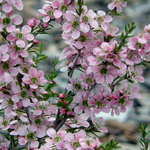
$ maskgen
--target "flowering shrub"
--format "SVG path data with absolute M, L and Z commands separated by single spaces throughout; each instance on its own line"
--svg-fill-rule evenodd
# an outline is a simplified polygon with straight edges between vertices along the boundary
M 126 112 L 126 107 L 131 107 L 133 103 L 133 97 L 140 98 L 139 88 L 132 83 L 139 82 L 144 82 L 144 77 L 142 76 L 143 66 L 148 65 L 150 56 L 150 45 L 149 41 L 150 33 L 150 25 L 145 26 L 143 33 L 136 36 L 130 35 L 136 26 L 132 23 L 125 26 L 125 32 L 120 34 L 118 28 L 111 25 L 114 16 L 122 11 L 122 7 L 127 6 L 127 0 L 113 0 L 108 6 L 110 11 L 107 13 L 101 10 L 95 11 L 88 9 L 83 0 L 59 0 L 45 1 L 44 5 L 37 15 L 40 19 L 31 18 L 21 29 L 17 26 L 22 23 L 23 18 L 15 13 L 15 9 L 22 10 L 24 5 L 21 0 L 0 0 L 0 7 L 1 11 L 0 22 L 0 32 L 6 42 L 0 46 L 0 110 L 2 114 L 0 118 L 0 127 L 4 134 L 5 138 L 0 138 L 0 149 L 4 150 L 7 149 L 11 150 L 16 149 L 34 149 L 47 150 L 51 149 L 72 150 L 102 150 L 104 146 L 97 137 L 88 138 L 86 131 L 90 131 L 109 132 L 105 126 L 104 118 L 95 116 L 101 112 L 114 114 L 118 116 L 122 113 Z M 44 75 L 43 71 L 39 71 L 35 68 L 37 63 L 47 58 L 43 53 L 43 44 L 38 41 L 35 37 L 39 34 L 47 33 L 52 26 L 50 22 L 55 21 L 61 25 L 62 37 L 68 46 L 62 51 L 62 55 L 58 60 L 64 60 L 62 64 L 61 71 L 68 71 L 68 82 L 64 91 L 65 92 L 57 93 L 53 91 L 53 87 L 58 85 L 54 80 L 57 75 L 55 67 L 58 62 L 57 58 L 51 65 L 53 69 L 49 75 Z M 73 78 L 73 74 L 76 69 L 81 72 L 77 78 Z M 121 37 L 119 41 L 115 40 L 117 36 Z M 33 47 L 39 43 L 39 49 Z M 114 147 L 113 142 L 111 142 L 110 147 Z

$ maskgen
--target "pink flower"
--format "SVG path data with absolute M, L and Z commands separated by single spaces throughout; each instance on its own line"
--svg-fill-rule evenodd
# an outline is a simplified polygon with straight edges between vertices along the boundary
M 26 145 L 27 141 L 27 139 L 21 136 L 20 137 L 19 135 L 18 140 L 19 145 Z
M 29 70 L 29 75 L 28 76 L 26 75 L 24 76 L 22 80 L 24 80 L 22 81 L 31 87 L 29 88 L 36 89 L 37 89 L 39 84 L 45 83 L 46 81 L 44 78 L 44 72 L 42 71 L 38 71 L 34 68 L 32 66 Z
M 117 12 L 119 13 L 122 12 L 122 8 L 123 7 L 124 7 L 128 4 L 122 0 L 112 0 L 112 1 L 108 6 L 109 9 L 112 10 L 115 8 L 117 8 Z M 121 6 L 122 6 L 122 7 L 121 7 Z
M 113 37 L 117 36 L 116 33 L 120 30 L 116 27 L 113 27 L 107 22 L 103 23 L 101 25 L 102 30 L 104 31 L 107 36 L 112 36 Z
M 141 67 L 139 66 L 135 67 L 131 66 L 129 68 L 129 73 L 132 79 L 136 82 L 138 81 L 142 83 L 145 81 L 144 77 L 142 75 L 143 71 Z
M 0 48 L 0 60 L 4 62 L 8 60 L 9 59 L 9 55 L 7 53 L 8 49 L 7 45 L 1 45 Z
M 97 12 L 98 17 L 97 15 L 98 22 L 102 23 L 101 22 L 103 21 L 104 22 L 111 22 L 113 20 L 112 16 L 108 15 L 105 14 L 107 13 L 103 12 L 105 11 L 99 10 Z
M 13 43 L 14 46 L 18 46 L 15 48 L 19 48 L 16 50 L 20 49 L 19 50 L 23 48 L 27 48 L 28 44 L 28 41 L 32 41 L 34 39 L 34 35 L 32 34 L 31 33 L 31 27 L 27 25 L 24 25 L 22 28 L 21 32 L 20 29 L 15 29 L 12 33 L 7 36 L 7 40 Z
M 54 18 L 53 13 L 53 8 L 49 5 L 51 4 L 46 4 L 42 7 L 44 8 L 38 10 L 40 13 L 36 15 L 41 17 L 42 15 L 42 19 L 44 22 L 48 22 L 50 19 L 51 17 L 53 19 Z
M 39 24 L 40 22 L 40 20 L 36 20 L 35 18 L 32 18 L 28 20 L 27 24 L 32 28 L 33 28 Z

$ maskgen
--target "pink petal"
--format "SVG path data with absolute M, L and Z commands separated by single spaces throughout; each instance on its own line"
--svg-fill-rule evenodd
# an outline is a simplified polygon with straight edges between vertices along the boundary
M 22 105 L 25 107 L 31 106 L 30 105 L 30 100 L 28 98 L 24 98 L 22 101 Z
M 128 59 L 126 59 L 125 62 L 129 65 L 133 65 L 134 63 L 132 60 Z
M 39 78 L 43 77 L 44 76 L 44 72 L 42 71 L 38 71 L 37 76 Z
M 115 3 L 111 3 L 108 5 L 108 9 L 113 10 L 115 7 Z
M 61 149 L 64 150 L 65 148 L 64 142 L 62 141 L 60 141 L 56 144 L 57 148 L 57 149 Z
M 0 77 L 3 77 L 4 76 L 5 70 L 0 70 Z
M 145 80 L 143 76 L 137 76 L 136 78 L 139 82 L 143 83 Z
M 12 19 L 12 23 L 14 23 L 16 25 L 20 25 L 23 21 L 22 17 L 18 15 L 17 15 Z
M 118 117 L 120 114 L 120 110 L 119 109 L 115 109 L 115 113 Z
M 44 22 L 48 22 L 50 20 L 50 16 L 45 16 L 47 17 L 43 17 L 42 19 Z
M 27 139 L 23 137 L 19 137 L 18 141 L 19 145 L 25 145 L 27 143 Z
M 127 3 L 125 2 L 121 2 L 121 6 L 126 7 L 127 5 Z
M 15 5 L 18 10 L 22 10 L 23 9 L 23 5 L 22 1 L 16 1 Z
M 139 87 L 135 85 L 135 86 L 132 87 L 131 91 L 132 93 L 136 93 L 139 92 Z
M 54 17 L 57 19 L 61 17 L 62 15 L 62 11 L 60 10 L 55 10 L 54 13 Z
M 72 28 L 72 26 L 67 22 L 65 22 L 62 27 L 62 28 L 64 31 L 65 32 L 70 32 Z
M 31 77 L 35 77 L 37 74 L 37 69 L 32 67 L 29 69 L 29 76 Z
M 22 79 L 24 83 L 29 84 L 30 84 L 30 81 L 28 77 L 23 77 L 23 79 Z
M 91 22 L 90 20 L 90 25 L 95 28 L 99 27 L 98 26 L 98 22 L 96 20 L 92 20 Z
M 56 132 L 53 128 L 49 128 L 47 131 L 47 135 L 50 137 L 54 137 L 56 134 Z
M 0 54 L 5 54 L 8 50 L 8 46 L 6 45 L 1 45 L 0 48 Z
M 117 7 L 117 11 L 118 13 L 122 12 L 122 7 L 120 6 Z
M 113 63 L 114 65 L 119 67 L 121 63 L 122 62 L 118 59 L 114 59 Z
M 71 133 L 67 133 L 64 138 L 65 138 L 65 142 L 66 141 L 73 143 L 74 139 L 74 135 Z
M 83 106 L 76 106 L 74 110 L 74 112 L 78 113 L 76 114 L 81 114 L 83 110 Z
M 6 3 L 2 5 L 2 9 L 5 13 L 9 13 L 12 9 L 12 6 L 10 4 Z
M 87 133 L 83 130 L 79 130 L 81 131 L 77 132 L 75 136 L 76 136 L 76 141 L 77 139 L 78 143 L 80 138 L 85 138 L 86 134 Z
M 15 30 L 15 25 L 8 25 L 6 29 L 8 31 L 6 32 L 11 32 Z
M 30 145 L 30 146 L 34 148 L 38 148 L 39 144 L 39 142 L 37 141 L 32 141 Z
M 106 83 L 112 83 L 113 79 L 114 79 L 112 75 L 108 75 L 107 73 L 106 78 Z
M 133 101 L 129 100 L 130 101 L 126 101 L 126 105 L 129 107 L 132 107 L 133 105 Z
M 81 41 L 77 41 L 75 44 L 75 46 L 77 49 L 81 49 L 83 46 L 83 45 Z
M 27 121 L 29 120 L 22 115 L 20 117 L 21 121 L 25 122 L 29 122 Z
M 35 124 L 31 125 L 30 124 L 30 129 L 33 133 L 34 132 L 37 130 L 37 125 Z
M 36 110 L 32 113 L 36 116 L 38 116 L 42 114 L 42 113 L 41 109 L 38 109 Z
M 59 8 L 59 1 L 56 0 L 52 2 L 52 7 L 55 8 Z
M 34 35 L 32 34 L 27 34 L 23 37 L 29 41 L 32 41 L 34 39 Z
M 95 105 L 95 100 L 92 98 L 91 97 L 88 101 L 88 105 L 90 106 Z
M 9 115 L 10 113 L 11 115 L 12 111 L 10 107 L 7 107 L 4 112 L 5 112 L 5 114 Z
M 5 73 L 5 76 L 4 74 L 6 81 L 6 83 L 10 83 L 13 79 L 13 78 L 9 73 Z
M 133 96 L 136 98 L 141 98 L 141 94 L 139 93 L 137 93 Z
M 16 45 L 21 48 L 24 48 L 26 44 L 25 43 L 23 40 L 20 39 L 16 41 Z
M 104 83 L 104 77 L 101 75 L 97 77 L 96 80 L 97 83 Z
M 89 25 L 87 25 L 87 24 L 83 22 L 83 23 L 80 24 L 80 30 L 85 33 L 87 33 L 90 29 Z
M 94 66 L 99 64 L 99 63 L 95 57 L 94 56 L 90 56 L 86 59 L 89 61 L 89 65 L 93 65 L 91 66 L 95 65 Z
M 13 67 L 9 69 L 11 74 L 14 76 L 16 76 L 18 73 L 18 69 Z
M 28 52 L 26 50 L 22 50 L 21 49 L 20 54 L 22 57 L 27 57 L 28 56 Z
M 113 94 L 114 97 L 118 99 L 119 99 L 120 95 L 118 91 L 114 91 Z
M 126 108 L 123 104 L 120 109 L 120 112 L 124 113 L 125 111 L 126 113 Z
M 6 61 L 9 59 L 9 55 L 8 54 L 4 54 L 3 56 L 2 54 L 1 60 L 5 62 Z
M 10 135 L 18 135 L 18 132 L 15 130 L 14 130 L 10 132 Z
M 106 16 L 107 17 L 103 20 L 106 22 L 111 22 L 113 20 L 112 16 L 108 16 L 110 15 Z
M 29 86 L 33 89 L 37 89 L 39 87 L 35 84 L 33 84 Z
M 73 31 L 73 32 L 71 36 L 73 39 L 76 39 L 80 37 L 80 32 L 77 30 Z
M 12 35 L 8 35 L 7 38 L 8 41 L 13 41 L 17 38 L 16 37 Z
M 31 32 L 31 27 L 27 25 L 24 25 L 22 28 L 21 34 L 22 33 L 23 34 L 27 34 Z
M 74 17 L 72 12 L 67 10 L 66 13 L 66 17 L 67 21 L 71 21 L 72 23 L 74 21 Z
M 16 103 L 17 102 L 20 100 L 20 96 L 16 95 L 13 95 L 12 97 L 12 101 Z

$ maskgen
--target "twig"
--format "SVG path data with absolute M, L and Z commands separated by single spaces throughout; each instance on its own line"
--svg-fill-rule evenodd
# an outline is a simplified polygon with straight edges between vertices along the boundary
M 59 124 L 55 129 L 56 131 L 57 132 L 62 126 L 66 121 L 68 117 L 66 116 Z
M 60 110 L 60 108 L 57 113 L 56 119 L 54 127 L 54 130 L 56 128 L 59 122 Z

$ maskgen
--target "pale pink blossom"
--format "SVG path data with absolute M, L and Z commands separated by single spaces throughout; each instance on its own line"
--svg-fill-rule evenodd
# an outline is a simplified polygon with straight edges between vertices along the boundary
M 115 8 L 117 8 L 117 12 L 119 13 L 122 12 L 122 7 L 124 7 L 128 4 L 124 1 L 122 0 L 112 0 L 112 1 L 108 6 L 109 9 L 112 10 Z
M 37 89 L 39 84 L 45 83 L 46 81 L 44 78 L 44 72 L 42 71 L 38 71 L 34 68 L 32 66 L 29 70 L 29 75 L 28 76 L 26 75 L 24 76 L 22 80 L 24 80 L 22 81 L 31 87 L 29 88 L 36 89 Z

